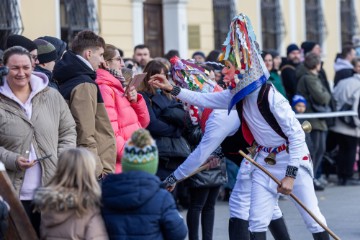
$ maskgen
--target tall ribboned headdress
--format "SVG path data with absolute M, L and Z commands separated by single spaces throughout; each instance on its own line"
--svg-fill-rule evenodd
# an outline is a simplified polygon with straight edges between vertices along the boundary
M 170 62 L 172 66 L 171 71 L 174 83 L 178 86 L 184 88 L 194 91 L 204 93 L 221 91 L 223 89 L 217 85 L 215 81 L 210 80 L 208 74 L 205 69 L 188 60 L 181 59 L 175 56 L 175 57 L 171 58 Z M 189 113 L 193 123 L 196 123 L 197 119 L 203 118 L 204 109 L 196 107 L 191 105 L 187 105 L 186 109 Z M 209 113 L 205 113 L 206 115 Z
M 235 104 L 240 101 L 246 96 L 258 88 L 265 83 L 269 76 L 269 73 L 265 66 L 260 53 L 253 28 L 249 18 L 242 13 L 235 17 L 234 17 L 230 25 L 226 40 L 223 44 L 223 53 L 220 55 L 219 60 L 228 60 L 236 67 L 235 78 L 235 83 L 232 90 L 236 93 L 229 104 L 229 112 Z

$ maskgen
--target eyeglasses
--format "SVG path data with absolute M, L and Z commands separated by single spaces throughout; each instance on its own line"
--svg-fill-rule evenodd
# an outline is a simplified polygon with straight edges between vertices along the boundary
M 30 54 L 31 58 L 35 61 L 39 60 L 38 59 L 38 56 L 36 55 Z
M 120 57 L 116 57 L 118 58 L 112 58 L 106 61 L 117 61 L 121 62 L 122 58 Z

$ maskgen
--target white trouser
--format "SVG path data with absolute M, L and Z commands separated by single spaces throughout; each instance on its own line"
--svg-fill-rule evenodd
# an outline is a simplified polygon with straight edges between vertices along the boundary
M 249 230 L 252 232 L 263 232 L 267 230 L 267 227 L 272 219 L 274 208 L 277 204 L 279 195 L 277 192 L 277 184 L 261 170 L 254 167 L 252 174 L 252 185 L 250 211 L 249 222 Z M 319 208 L 317 199 L 313 185 L 313 180 L 309 172 L 305 168 L 300 167 L 297 174 L 292 192 L 318 219 L 326 225 L 325 217 L 321 213 Z M 278 154 L 276 158 L 277 163 L 273 166 L 267 165 L 264 160 L 268 153 L 260 152 L 257 157 L 257 162 L 264 166 L 273 176 L 280 180 L 284 178 L 286 170 L 289 155 L 285 151 Z M 311 216 L 297 204 L 292 199 L 299 211 L 308 229 L 312 233 L 323 232 L 325 230 L 313 220 Z
M 229 201 L 230 213 L 230 218 L 239 218 L 245 220 L 249 220 L 249 216 L 251 197 L 252 179 L 251 181 L 250 175 L 251 167 L 248 161 L 244 159 L 238 172 L 236 182 L 231 194 Z M 271 221 L 282 217 L 282 213 L 276 201 L 276 204 L 274 208 L 273 215 Z

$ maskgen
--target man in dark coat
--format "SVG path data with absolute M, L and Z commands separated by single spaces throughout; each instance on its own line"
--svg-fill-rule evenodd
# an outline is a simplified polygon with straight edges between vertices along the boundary
M 296 69 L 298 65 L 299 65 L 301 60 L 300 57 L 300 51 L 299 47 L 295 44 L 290 44 L 287 48 L 287 58 L 284 62 L 281 68 L 281 77 L 286 91 L 287 99 L 291 100 L 296 93 L 297 80 L 296 77 Z
M 338 82 L 342 80 L 353 76 L 354 72 L 353 69 L 353 65 L 350 63 L 355 59 L 356 55 L 356 51 L 352 45 L 347 45 L 345 46 L 344 46 L 340 55 L 341 56 L 336 59 L 334 66 L 335 71 L 334 84 L 334 88 L 338 83 Z
M 100 180 L 106 175 L 115 171 L 116 152 L 115 137 L 99 88 L 95 81 L 96 77 L 96 71 L 100 65 L 104 61 L 103 56 L 105 44 L 104 39 L 90 31 L 85 30 L 78 33 L 75 37 L 71 45 L 71 49 L 64 54 L 62 59 L 56 64 L 53 73 L 53 77 L 59 82 L 59 90 L 69 105 L 70 110 L 76 123 L 77 137 L 77 146 L 84 147 L 91 151 L 95 155 L 97 160 L 96 167 L 96 175 Z

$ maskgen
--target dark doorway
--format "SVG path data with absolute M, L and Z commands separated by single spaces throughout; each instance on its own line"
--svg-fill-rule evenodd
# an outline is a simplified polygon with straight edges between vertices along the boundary
M 162 57 L 164 54 L 163 28 L 162 1 L 160 0 L 148 0 L 144 2 L 144 43 L 149 47 L 150 51 L 151 57 Z

